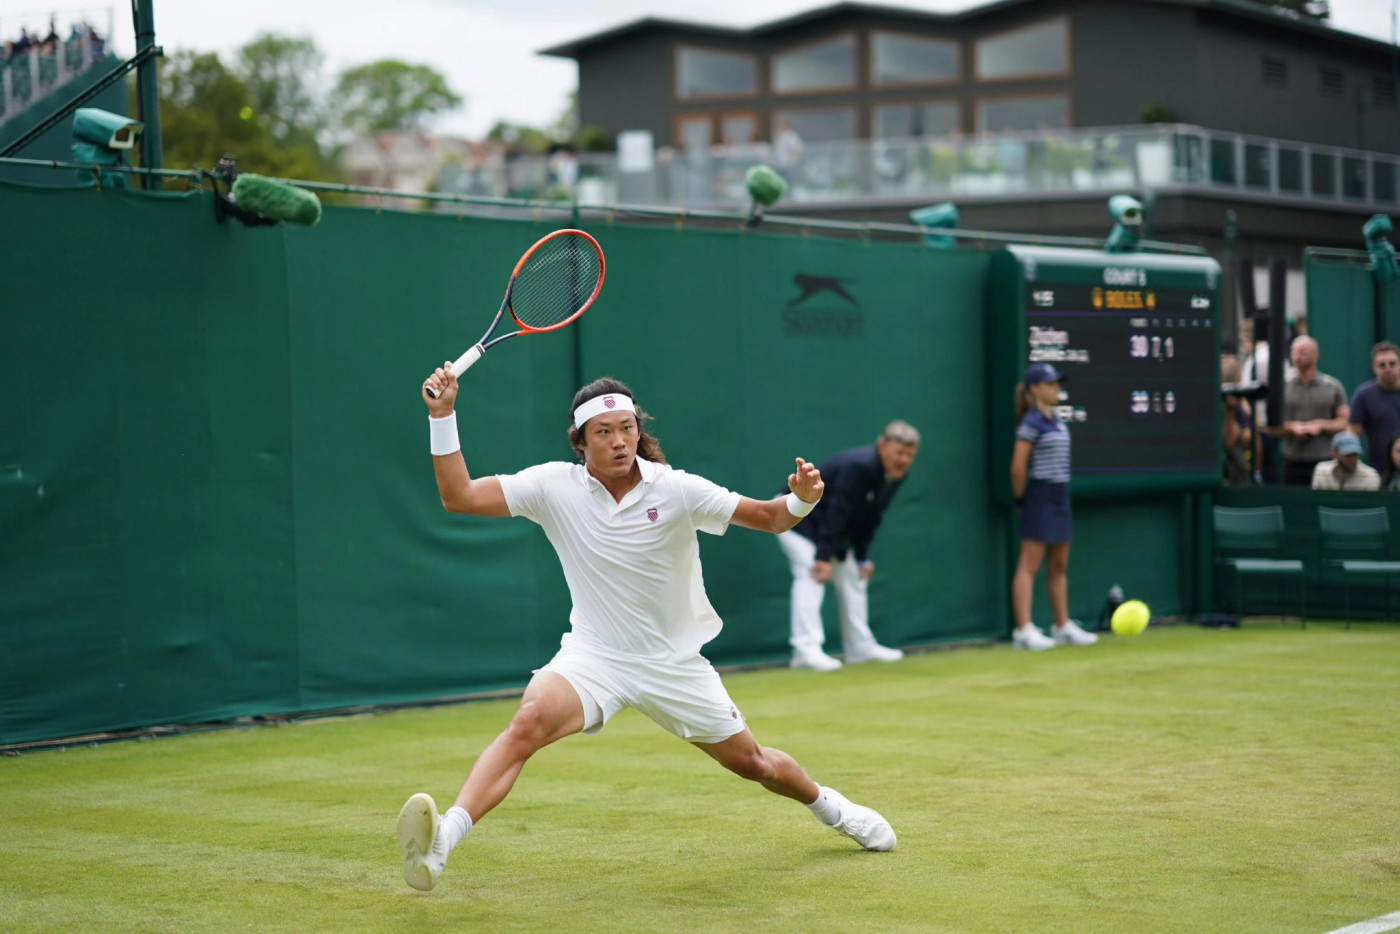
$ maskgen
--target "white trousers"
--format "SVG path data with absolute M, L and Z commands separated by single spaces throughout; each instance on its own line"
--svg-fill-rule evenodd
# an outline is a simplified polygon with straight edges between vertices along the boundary
M 796 655 L 809 655 L 821 652 L 825 637 L 821 614 L 825 585 L 816 581 L 811 574 L 816 554 L 816 544 L 793 530 L 776 536 L 780 545 L 789 561 L 793 579 L 791 591 L 791 625 L 790 642 Z M 851 550 L 842 560 L 833 561 L 830 582 L 836 590 L 844 653 L 849 657 L 868 656 L 877 643 L 869 627 L 867 581 L 862 579 L 859 566 Z

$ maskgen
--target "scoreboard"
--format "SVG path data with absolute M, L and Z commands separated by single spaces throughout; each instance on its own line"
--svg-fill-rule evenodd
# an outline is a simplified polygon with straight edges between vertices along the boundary
M 1011 247 L 992 255 L 988 288 L 988 324 L 993 486 L 1002 502 L 1010 502 L 1009 466 L 1015 428 L 1013 390 L 1030 362 L 1049 362 L 1066 377 L 1056 414 L 1070 426 L 1072 438 L 1072 480 L 1075 493 L 1121 490 L 1202 488 L 1220 484 L 1220 415 L 1218 327 L 1220 268 L 1210 257 L 1094 251 L 1038 247 Z

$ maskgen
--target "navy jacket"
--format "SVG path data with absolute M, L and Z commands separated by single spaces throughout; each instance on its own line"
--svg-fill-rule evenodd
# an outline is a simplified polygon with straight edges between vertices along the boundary
M 809 515 L 801 520 L 793 530 L 816 543 L 816 561 L 843 560 L 848 549 L 853 549 L 857 561 L 867 561 L 869 547 L 884 512 L 903 480 L 887 481 L 876 445 L 841 451 L 818 466 L 825 486 L 823 498 Z

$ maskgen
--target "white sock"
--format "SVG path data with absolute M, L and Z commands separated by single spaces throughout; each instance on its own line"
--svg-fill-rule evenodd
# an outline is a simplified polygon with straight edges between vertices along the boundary
M 439 832 L 443 835 L 449 852 L 459 843 L 470 830 L 473 823 L 471 818 L 465 810 L 457 806 L 453 806 L 443 815 L 439 827 Z
M 810 804 L 806 805 L 818 819 L 828 826 L 834 826 L 840 822 L 841 816 L 841 811 L 839 803 L 834 797 L 829 788 L 819 786 L 819 795 L 816 801 Z

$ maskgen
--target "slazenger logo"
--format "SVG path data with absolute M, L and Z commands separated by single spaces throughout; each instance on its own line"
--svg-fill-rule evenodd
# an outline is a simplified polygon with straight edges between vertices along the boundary
M 853 278 L 795 273 L 792 278 L 798 293 L 789 300 L 783 311 L 784 332 L 791 335 L 838 337 L 845 338 L 860 336 L 863 327 L 864 316 L 860 301 L 848 290 L 847 284 L 859 281 Z

